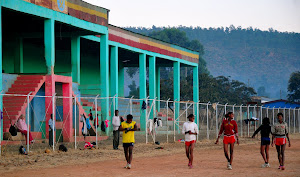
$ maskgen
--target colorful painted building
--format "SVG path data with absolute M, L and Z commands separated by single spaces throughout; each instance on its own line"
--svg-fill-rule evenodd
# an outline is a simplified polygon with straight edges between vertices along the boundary
M 45 111 L 45 105 L 50 104 L 53 95 L 68 97 L 73 97 L 77 95 L 96 96 L 103 97 L 124 96 L 124 67 L 139 67 L 140 99 L 146 99 L 148 95 L 151 99 L 160 98 L 160 67 L 174 67 L 174 100 L 180 101 L 180 67 L 193 67 L 193 101 L 198 102 L 199 98 L 198 75 L 198 52 L 193 51 L 182 47 L 157 40 L 109 24 L 109 10 L 101 7 L 95 6 L 80 0 L 0 0 L 0 49 L 1 69 L 0 80 L 2 93 L 40 95 L 49 96 L 43 99 L 31 100 L 35 102 L 37 106 L 43 106 L 40 111 Z M 10 115 L 3 116 L 1 131 L 7 132 L 10 125 L 8 118 L 15 120 L 26 111 L 26 100 L 1 98 L 1 111 L 4 105 L 11 110 Z M 72 141 L 72 133 L 75 121 L 71 119 L 63 120 L 66 127 L 64 141 Z M 61 103 L 63 115 L 73 115 L 72 99 L 64 98 Z M 101 113 L 104 118 L 110 121 L 111 117 L 109 111 L 109 101 L 101 101 Z M 145 111 L 141 109 L 141 130 L 145 130 Z M 146 70 L 149 66 L 149 96 L 146 91 Z M 47 125 L 50 115 L 55 111 L 50 107 L 47 112 L 45 125 Z M 179 105 L 177 104 L 176 114 L 179 115 Z M 78 104 L 82 104 L 83 100 L 77 100 Z M 19 106 L 8 106 L 14 103 Z M 45 126 L 46 132 L 49 127 Z M 116 109 L 118 104 L 114 104 Z

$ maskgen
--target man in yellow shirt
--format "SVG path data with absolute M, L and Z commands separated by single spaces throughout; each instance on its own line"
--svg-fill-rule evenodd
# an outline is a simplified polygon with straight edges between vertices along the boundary
M 134 131 L 137 131 L 136 121 L 132 121 L 133 117 L 131 114 L 128 114 L 127 117 L 127 121 L 122 122 L 120 128 L 119 126 L 119 131 L 123 131 L 123 145 L 125 156 L 127 163 L 128 164 L 124 167 L 128 169 L 130 169 L 131 168 L 132 156 L 133 147 L 135 142 L 134 133 Z

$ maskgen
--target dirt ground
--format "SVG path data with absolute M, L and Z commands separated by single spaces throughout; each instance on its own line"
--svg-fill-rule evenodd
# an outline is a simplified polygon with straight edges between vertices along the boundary
M 151 176 L 216 176 L 220 177 L 225 176 L 246 176 L 257 177 L 261 176 L 265 177 L 270 176 L 274 177 L 279 176 L 288 177 L 296 176 L 300 177 L 300 135 L 294 135 L 291 137 L 292 147 L 286 147 L 286 170 L 277 170 L 278 162 L 275 148 L 270 148 L 270 162 L 271 168 L 261 168 L 263 161 L 259 152 L 260 142 L 258 139 L 242 139 L 240 146 L 235 146 L 233 166 L 233 170 L 230 171 L 226 169 L 226 162 L 222 148 L 222 142 L 218 145 L 214 145 L 214 141 L 208 141 L 206 140 L 197 142 L 195 149 L 194 162 L 194 169 L 189 169 L 187 165 L 188 161 L 185 156 L 183 143 L 173 143 L 156 145 L 140 143 L 135 145 L 133 158 L 132 169 L 128 170 L 123 168 L 126 164 L 122 150 L 112 150 L 111 145 L 100 145 L 100 148 L 95 150 L 70 150 L 66 153 L 53 152 L 49 154 L 41 153 L 33 153 L 27 156 L 17 155 L 8 155 L 0 157 L 0 177 L 16 177 L 39 176 L 47 177 L 60 176 L 70 176 L 74 177 L 79 176 Z M 157 147 L 162 147 L 165 149 L 154 149 Z

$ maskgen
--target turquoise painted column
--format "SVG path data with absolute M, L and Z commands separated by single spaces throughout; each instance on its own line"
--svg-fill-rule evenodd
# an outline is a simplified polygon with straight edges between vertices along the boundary
M 155 56 L 150 56 L 149 59 L 149 93 L 150 99 L 155 99 L 156 97 L 156 68 L 155 63 L 156 65 L 156 60 Z M 150 117 L 148 118 L 152 118 L 151 119 L 155 117 L 156 115 L 155 111 L 154 113 L 155 108 L 154 105 L 150 111 Z M 153 102 L 154 101 L 150 101 L 150 108 L 151 106 Z
M 156 67 L 156 94 L 157 100 L 161 100 L 160 99 L 160 67 Z M 156 108 L 157 112 L 160 112 L 160 102 L 158 101 L 156 103 Z
M 23 38 L 19 37 L 18 36 L 16 40 L 17 46 L 15 49 L 15 53 L 14 68 L 14 72 L 17 73 L 23 73 Z
M 72 78 L 73 82 L 80 84 L 80 36 L 76 36 L 71 38 L 71 56 L 72 74 Z
M 1 70 L 0 79 L 0 92 L 1 92 L 3 88 L 2 85 L 2 7 L 1 5 L 2 1 L 0 1 L 0 72 Z M 0 117 L 0 121 L 1 125 L 0 128 L 0 132 L 1 136 L 0 139 L 3 140 L 3 121 Z M 2 112 L 3 109 L 3 98 L 1 94 L 0 99 L 0 108 Z M 1 147 L 1 143 L 0 145 Z
M 45 52 L 45 56 L 47 71 L 48 74 L 54 74 L 55 55 L 55 36 L 54 25 L 55 21 L 52 19 L 47 19 L 45 20 L 44 21 L 44 36 Z
M 118 97 L 118 47 L 114 46 L 112 46 L 111 48 L 110 71 L 110 83 L 111 89 L 110 87 L 111 95 L 109 96 L 113 97 L 114 96 Z M 115 116 L 114 115 L 114 110 L 117 109 L 118 109 L 118 99 L 115 99 L 115 105 L 113 104 L 111 104 L 111 117 Z
M 122 62 L 120 62 L 119 65 L 118 80 L 118 93 L 119 97 L 124 97 L 124 67 Z
M 139 74 L 140 84 L 139 91 L 140 99 L 143 99 L 145 101 L 147 96 L 146 91 L 146 55 L 144 53 L 140 53 L 142 54 L 139 54 Z M 146 110 L 139 109 L 141 110 L 140 124 L 141 131 L 145 131 L 146 129 Z M 140 102 L 140 107 L 142 107 L 142 105 L 143 101 Z
M 193 67 L 193 101 L 197 103 L 199 102 L 199 83 L 198 66 L 194 66 L 196 67 Z M 198 104 L 194 104 L 195 116 L 195 122 L 198 123 L 197 121 L 199 117 L 199 113 L 198 108 L 199 108 Z
M 109 130 L 112 124 L 111 124 L 112 120 L 110 120 L 109 115 L 109 71 L 109 59 L 108 54 L 109 50 L 108 45 L 108 34 L 101 34 L 100 39 L 100 71 L 101 93 L 101 97 L 105 97 L 105 99 L 102 99 L 101 102 L 101 108 L 102 120 L 109 120 L 109 125 L 110 125 L 107 129 L 106 127 L 106 133 L 108 136 Z
M 180 62 L 176 61 L 174 62 L 173 63 L 173 71 L 174 77 L 173 82 L 174 90 L 173 88 L 174 94 L 174 101 L 180 101 Z M 180 110 L 179 112 L 180 105 L 179 103 L 175 103 L 174 110 L 175 108 L 175 118 L 178 119 L 179 114 Z M 178 128 L 180 127 L 176 126 L 176 129 L 180 130 Z

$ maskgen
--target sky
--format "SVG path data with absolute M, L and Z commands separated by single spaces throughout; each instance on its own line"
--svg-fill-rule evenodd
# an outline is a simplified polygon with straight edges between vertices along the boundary
M 136 27 L 169 26 L 171 27 L 180 25 L 185 26 L 199 26 L 204 28 L 215 27 L 229 27 L 230 25 L 239 26 L 246 28 L 251 26 L 263 30 L 267 30 L 270 28 L 280 31 L 296 32 L 300 33 L 300 0 L 153 0 L 149 1 L 141 0 L 83 0 L 87 2 L 110 10 L 109 17 L 109 23 L 121 27 L 135 26 Z

